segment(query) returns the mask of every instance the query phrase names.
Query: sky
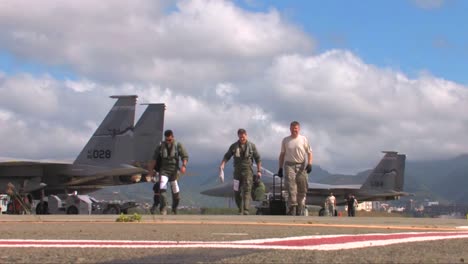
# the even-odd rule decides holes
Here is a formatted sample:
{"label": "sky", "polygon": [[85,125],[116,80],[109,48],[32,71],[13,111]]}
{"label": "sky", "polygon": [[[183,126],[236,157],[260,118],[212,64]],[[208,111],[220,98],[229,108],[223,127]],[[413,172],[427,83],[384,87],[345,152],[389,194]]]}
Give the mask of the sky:
{"label": "sky", "polygon": [[[314,155],[314,163],[331,172],[351,174],[373,167],[382,156],[381,151],[392,150],[407,154],[409,160],[448,159],[468,152],[468,76],[464,71],[468,65],[468,38],[463,25],[468,25],[464,10],[468,10],[468,2],[460,0],[337,1],[213,0],[174,1],[134,0],[69,1],[47,0],[40,1],[7,0],[0,3],[0,156],[16,159],[75,159],[115,101],[108,96],[119,94],[137,94],[139,103],[166,103],[165,128],[173,130],[177,140],[185,145],[193,163],[219,162],[231,143],[237,140],[236,129],[244,128],[264,159],[277,160],[282,138],[289,136],[289,123],[294,120],[301,122],[301,133],[309,139]],[[143,106],[138,106],[137,115],[143,111]]]}

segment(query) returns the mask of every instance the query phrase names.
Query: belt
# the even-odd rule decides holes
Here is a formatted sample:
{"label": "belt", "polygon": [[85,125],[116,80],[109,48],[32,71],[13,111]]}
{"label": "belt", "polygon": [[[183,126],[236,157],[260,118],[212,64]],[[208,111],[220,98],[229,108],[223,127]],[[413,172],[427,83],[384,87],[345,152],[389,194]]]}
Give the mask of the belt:
{"label": "belt", "polygon": [[285,164],[288,165],[302,165],[305,163],[303,162],[299,162],[301,163],[295,162],[285,161]]}

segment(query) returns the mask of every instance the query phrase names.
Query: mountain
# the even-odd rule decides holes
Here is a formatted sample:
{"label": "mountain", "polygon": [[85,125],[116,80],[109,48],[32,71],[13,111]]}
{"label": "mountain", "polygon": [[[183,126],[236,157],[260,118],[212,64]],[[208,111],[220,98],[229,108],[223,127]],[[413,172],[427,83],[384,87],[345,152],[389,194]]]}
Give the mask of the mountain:
{"label": "mountain", "polygon": [[[444,203],[468,203],[468,193],[466,189],[468,185],[468,154],[451,159],[426,161],[406,161],[404,190],[416,194],[411,199],[423,201],[425,199],[438,200]],[[181,191],[181,205],[201,207],[226,207],[233,204],[232,199],[211,197],[199,194],[204,190],[218,185],[219,162],[211,164],[190,164],[186,176],[181,176],[179,183]],[[143,202],[152,203],[152,183],[140,183],[132,185],[109,187],[94,193],[97,198],[109,200],[116,199],[128,199]],[[359,173],[353,176],[347,175],[334,175],[314,164],[312,172],[309,177],[310,181],[329,184],[362,184],[366,179],[371,169]],[[278,162],[274,160],[263,160],[263,167],[276,173],[278,166]],[[232,161],[225,166],[225,181],[232,181]]]}
{"label": "mountain", "polygon": [[468,153],[451,159],[427,161],[407,162],[406,175],[408,180],[405,184],[407,191],[411,192],[420,193],[420,196],[426,195],[428,199],[436,199],[444,202],[457,203],[467,203],[468,193],[466,186],[468,186]]}

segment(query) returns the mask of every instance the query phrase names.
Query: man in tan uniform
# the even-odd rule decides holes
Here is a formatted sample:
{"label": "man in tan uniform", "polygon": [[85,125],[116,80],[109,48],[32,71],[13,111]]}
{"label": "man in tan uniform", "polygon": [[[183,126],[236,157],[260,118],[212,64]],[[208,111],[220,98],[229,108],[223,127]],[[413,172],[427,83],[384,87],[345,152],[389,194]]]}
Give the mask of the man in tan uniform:
{"label": "man in tan uniform", "polygon": [[282,139],[281,150],[279,157],[279,165],[278,176],[283,178],[283,169],[284,167],[285,183],[285,187],[288,192],[288,199],[289,215],[303,215],[305,207],[305,201],[308,188],[308,173],[310,173],[312,169],[312,150],[306,137],[299,134],[300,128],[299,122],[293,121],[290,125],[290,129],[291,135]]}
{"label": "man in tan uniform", "polygon": [[330,216],[335,216],[336,204],[336,198],[333,194],[332,191],[327,198],[326,200],[326,204],[327,208],[326,209],[328,213],[327,215]]}

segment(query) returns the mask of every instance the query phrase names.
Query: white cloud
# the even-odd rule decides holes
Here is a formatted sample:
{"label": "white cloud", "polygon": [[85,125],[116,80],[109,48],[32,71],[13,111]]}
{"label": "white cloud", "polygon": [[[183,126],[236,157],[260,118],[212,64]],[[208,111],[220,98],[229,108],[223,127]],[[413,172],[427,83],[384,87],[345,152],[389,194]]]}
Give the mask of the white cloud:
{"label": "white cloud", "polygon": [[265,13],[253,13],[242,10],[229,1],[209,0],[178,1],[176,7],[168,14],[163,13],[166,9],[166,3],[157,1],[81,1],[77,4],[53,0],[44,0],[32,9],[30,1],[18,1],[5,1],[0,3],[0,47],[8,50],[18,57],[47,65],[65,65],[78,74],[83,75],[91,79],[115,83],[126,81],[155,81],[170,85],[177,84],[179,88],[193,89],[190,84],[194,80],[206,80],[210,78],[216,82],[229,78],[237,78],[245,74],[257,71],[265,65],[264,61],[281,52],[308,51],[314,46],[313,41],[301,31],[281,18],[276,9]]}
{"label": "white cloud", "polygon": [[411,159],[434,158],[452,156],[468,151],[468,119],[465,114],[468,109],[468,87],[424,73],[413,80],[400,71],[380,68],[369,64],[347,50],[334,50],[312,55],[315,40],[284,19],[277,11],[249,12],[228,1],[179,1],[174,9],[166,9],[166,3],[159,4],[153,1],[87,1],[76,4],[59,1],[43,1],[35,8],[29,8],[30,3],[24,1],[0,2],[0,30],[5,33],[0,36],[0,48],[24,60],[46,65],[65,65],[76,77],[71,80],[28,74],[9,75],[0,72],[0,134],[2,155],[29,158],[73,158],[79,152],[114,102],[107,97],[114,94],[138,94],[140,103],[163,102],[167,105],[165,127],[173,129],[177,138],[187,146],[192,160],[200,162],[219,161],[230,144],[236,140],[236,130],[241,127],[247,129],[250,139],[255,142],[264,158],[277,159],[282,137],[289,135],[289,123],[293,120],[301,121],[303,134],[308,136],[314,150],[314,162],[334,172],[352,172],[374,166],[381,156],[380,150],[395,150],[406,153]]}
{"label": "white cloud", "polygon": [[26,114],[43,115],[48,115],[58,110],[57,109],[56,80],[55,80],[49,76],[43,76],[39,80],[28,74],[24,74],[11,77],[4,75],[0,75],[0,90],[2,95],[0,98],[0,104],[4,107],[12,110],[12,112],[21,112]]}
{"label": "white cloud", "polygon": [[7,111],[5,111],[0,108],[0,120],[3,121],[7,121],[11,119],[13,115],[11,112]]}
{"label": "white cloud", "polygon": [[85,92],[93,90],[96,86],[96,84],[92,82],[86,80],[78,82],[76,81],[68,80],[68,78],[65,82],[65,86],[75,91],[76,92]]}

